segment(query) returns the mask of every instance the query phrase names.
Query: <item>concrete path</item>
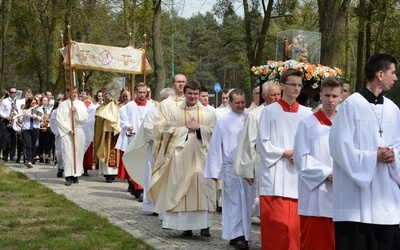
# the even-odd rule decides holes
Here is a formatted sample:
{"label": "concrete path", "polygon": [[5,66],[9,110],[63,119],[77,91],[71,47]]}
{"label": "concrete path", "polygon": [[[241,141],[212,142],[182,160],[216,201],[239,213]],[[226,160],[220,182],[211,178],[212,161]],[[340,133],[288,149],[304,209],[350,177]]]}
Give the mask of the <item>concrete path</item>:
{"label": "concrete path", "polygon": [[[31,170],[22,164],[16,164],[12,162],[7,162],[6,165],[15,170],[25,174],[29,178],[42,184],[51,189],[56,193],[64,196],[84,209],[91,211],[108,218],[110,222],[118,226],[134,236],[142,240],[157,249],[236,249],[228,244],[229,242],[221,238],[222,229],[221,224],[221,213],[214,213],[213,220],[213,224],[210,229],[211,237],[209,238],[201,237],[199,230],[194,232],[194,236],[190,238],[184,238],[181,231],[162,229],[160,220],[155,216],[148,212],[142,211],[142,205],[134,196],[130,195],[127,191],[128,184],[124,181],[118,180],[112,183],[106,183],[104,177],[100,176],[97,170],[89,171],[90,177],[79,177],[79,184],[73,184],[68,187],[64,185],[65,181],[64,178],[56,178],[57,168],[50,164],[36,164]],[[250,242],[250,249],[261,249],[259,225],[259,218],[253,218],[252,235],[252,239]]]}

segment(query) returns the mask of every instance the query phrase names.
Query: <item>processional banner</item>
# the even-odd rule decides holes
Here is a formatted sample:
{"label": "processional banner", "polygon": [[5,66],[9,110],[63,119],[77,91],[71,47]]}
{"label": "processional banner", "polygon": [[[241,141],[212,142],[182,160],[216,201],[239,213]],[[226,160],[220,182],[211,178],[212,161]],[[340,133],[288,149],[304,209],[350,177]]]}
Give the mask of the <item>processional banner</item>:
{"label": "processional banner", "polygon": [[[144,58],[144,49],[136,49],[132,47],[125,47],[125,48],[91,44],[72,42],[71,53],[71,64],[74,70],[95,70],[131,74],[143,74],[143,60],[145,60],[146,73],[152,72],[151,67],[146,58]],[[61,51],[64,58],[63,63],[65,69],[69,68],[68,50],[68,46],[65,46]]]}

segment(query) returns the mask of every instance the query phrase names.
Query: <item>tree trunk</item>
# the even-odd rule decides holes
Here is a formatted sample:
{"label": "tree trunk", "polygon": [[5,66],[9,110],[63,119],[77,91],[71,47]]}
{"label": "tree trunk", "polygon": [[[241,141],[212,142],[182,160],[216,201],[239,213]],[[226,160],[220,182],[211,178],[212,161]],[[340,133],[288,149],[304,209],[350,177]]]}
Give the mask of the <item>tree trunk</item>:
{"label": "tree trunk", "polygon": [[0,79],[0,98],[2,97],[4,88],[5,88],[4,83],[4,78],[5,58],[5,54],[4,56],[5,50],[5,40],[6,32],[8,24],[8,14],[10,13],[11,5],[11,0],[2,0],[1,3],[1,30],[0,28],[1,34],[1,52],[0,50],[1,58]]}
{"label": "tree trunk", "polygon": [[365,22],[364,15],[365,11],[365,0],[360,0],[358,11],[359,22],[358,27],[358,36],[357,63],[357,75],[355,91],[357,91],[361,89],[364,85],[364,76],[363,72],[364,60],[364,50]]}
{"label": "tree trunk", "polygon": [[153,35],[152,40],[153,48],[154,70],[155,77],[156,81],[154,93],[154,99],[160,100],[159,92],[163,89],[165,85],[166,73],[164,63],[162,47],[162,32],[161,27],[162,29],[161,16],[161,0],[154,0],[153,3],[154,18],[152,27]]}
{"label": "tree trunk", "polygon": [[321,64],[329,66],[340,66],[342,56],[339,52],[341,43],[345,38],[345,24],[347,13],[349,9],[350,0],[344,0],[340,1],[334,0],[318,0],[319,20],[319,29],[322,35],[321,38]]}

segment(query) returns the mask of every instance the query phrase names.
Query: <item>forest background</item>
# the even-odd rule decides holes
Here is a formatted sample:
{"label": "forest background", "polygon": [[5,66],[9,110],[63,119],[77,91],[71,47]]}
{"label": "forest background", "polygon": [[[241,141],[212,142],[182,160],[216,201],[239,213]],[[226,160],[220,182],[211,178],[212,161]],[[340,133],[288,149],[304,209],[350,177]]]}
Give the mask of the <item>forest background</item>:
{"label": "forest background", "polygon": [[[321,64],[342,69],[343,75],[350,79],[354,91],[359,90],[365,84],[364,73],[364,66],[366,58],[375,53],[388,53],[400,60],[400,0],[242,0],[216,0],[212,11],[187,18],[179,17],[172,0],[1,0],[1,36],[0,89],[8,89],[12,84],[22,91],[30,87],[34,93],[52,89],[55,94],[62,92],[64,80],[59,49],[67,43],[68,24],[72,40],[79,42],[125,47],[131,43],[135,48],[142,48],[146,40],[147,48],[147,57],[154,71],[147,75],[147,82],[153,90],[153,98],[158,100],[158,92],[163,88],[171,85],[173,75],[178,72],[198,81],[214,94],[213,86],[217,81],[223,88],[241,88],[245,90],[250,101],[250,93],[257,83],[250,67],[266,64],[268,60],[276,60],[276,38],[278,32],[292,29],[318,32],[322,33],[321,42]],[[82,82],[94,93],[99,89],[104,89],[115,76],[127,76],[95,71],[76,72],[78,87],[82,89]],[[398,83],[386,95],[400,105],[400,87]],[[143,79],[143,75],[138,75],[133,78],[136,83]],[[210,98],[210,102],[214,103],[214,98]]]}

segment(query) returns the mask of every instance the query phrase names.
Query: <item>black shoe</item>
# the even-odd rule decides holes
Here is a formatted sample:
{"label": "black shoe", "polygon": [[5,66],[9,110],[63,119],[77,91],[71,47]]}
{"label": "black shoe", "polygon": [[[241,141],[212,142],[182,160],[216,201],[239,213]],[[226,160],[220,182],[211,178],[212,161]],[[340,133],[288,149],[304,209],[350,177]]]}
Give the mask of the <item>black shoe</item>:
{"label": "black shoe", "polygon": [[235,249],[242,250],[248,250],[249,248],[248,244],[247,242],[242,240],[239,240],[236,242]]}
{"label": "black shoe", "polygon": [[244,241],[245,241],[245,237],[244,236],[240,236],[236,238],[230,240],[229,243],[231,246],[235,246],[239,240]]}
{"label": "black shoe", "polygon": [[39,158],[39,162],[41,163],[45,163],[44,162],[43,158]]}
{"label": "black shoe", "polygon": [[47,158],[45,161],[46,164],[49,164],[50,162],[51,161]]}
{"label": "black shoe", "polygon": [[6,161],[7,163],[8,159],[7,157],[3,157],[2,159],[5,163]]}
{"label": "black shoe", "polygon": [[143,194],[144,193],[140,194],[139,199],[138,197],[139,202],[143,202]]}
{"label": "black shoe", "polygon": [[200,234],[201,236],[206,237],[210,237],[211,236],[209,232],[209,228],[204,228],[206,229],[201,229]]}
{"label": "black shoe", "polygon": [[16,161],[16,163],[20,163],[20,158],[17,158]]}
{"label": "black shoe", "polygon": [[73,183],[79,183],[78,177],[73,177]]}
{"label": "black shoe", "polygon": [[132,192],[130,193],[136,197],[134,198],[140,199],[140,197],[143,193],[143,190],[135,190]]}
{"label": "black shoe", "polygon": [[88,171],[87,169],[84,169],[84,173],[81,175],[85,176],[89,176]]}
{"label": "black shoe", "polygon": [[72,180],[71,182],[70,180],[66,182],[65,185],[66,186],[71,186],[72,184]]}
{"label": "black shoe", "polygon": [[193,234],[192,230],[185,230],[187,231],[183,231],[183,236],[185,237],[189,237],[193,236]]}
{"label": "black shoe", "polygon": [[63,174],[63,171],[59,170],[58,169],[57,176],[58,178],[62,178]]}

